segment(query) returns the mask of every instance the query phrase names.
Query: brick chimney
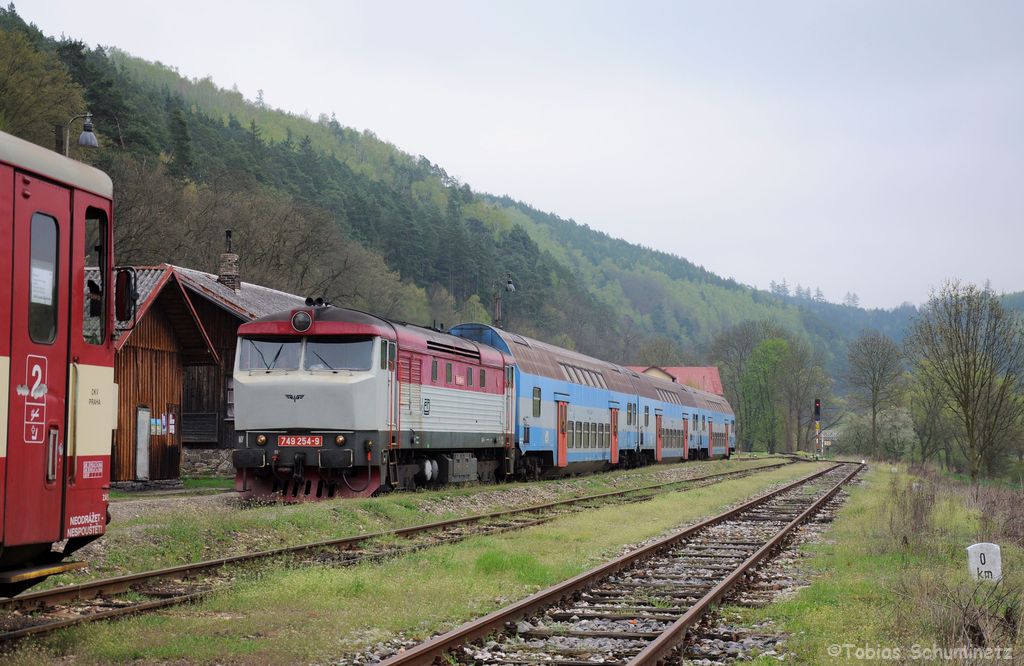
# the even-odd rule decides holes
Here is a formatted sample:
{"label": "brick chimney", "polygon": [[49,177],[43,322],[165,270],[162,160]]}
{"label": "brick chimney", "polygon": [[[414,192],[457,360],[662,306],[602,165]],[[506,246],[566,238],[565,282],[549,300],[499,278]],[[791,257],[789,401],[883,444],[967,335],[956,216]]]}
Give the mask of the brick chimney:
{"label": "brick chimney", "polygon": [[229,228],[226,232],[226,251],[220,255],[220,264],[218,274],[218,281],[238,293],[241,288],[241,281],[239,275],[239,256],[232,251],[232,232]]}

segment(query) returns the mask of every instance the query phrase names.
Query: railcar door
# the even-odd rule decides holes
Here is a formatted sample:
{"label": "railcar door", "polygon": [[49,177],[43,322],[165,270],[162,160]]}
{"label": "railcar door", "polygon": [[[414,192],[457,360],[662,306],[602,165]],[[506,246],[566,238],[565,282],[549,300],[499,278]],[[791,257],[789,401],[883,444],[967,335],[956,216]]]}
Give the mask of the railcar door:
{"label": "railcar door", "polygon": [[565,467],[567,464],[567,435],[566,431],[567,423],[567,407],[568,403],[564,401],[557,401],[557,436],[556,467]]}
{"label": "railcar door", "polygon": [[616,408],[610,408],[610,460],[611,464],[617,464],[619,459],[618,438],[618,414],[619,410]]}
{"label": "railcar door", "polygon": [[689,460],[689,456],[688,452],[689,446],[689,435],[688,431],[689,427],[689,420],[684,413],[683,420],[683,451],[684,449],[683,458],[685,460]]}
{"label": "railcar door", "polygon": [[662,425],[663,419],[663,414],[656,414],[656,437],[655,458],[659,463],[662,459],[663,431]]}
{"label": "railcar door", "polygon": [[71,235],[69,190],[16,171],[15,178],[13,241],[8,251],[12,251],[10,376],[3,542],[6,546],[57,541],[61,538],[64,467],[65,413],[70,285],[67,278]]}

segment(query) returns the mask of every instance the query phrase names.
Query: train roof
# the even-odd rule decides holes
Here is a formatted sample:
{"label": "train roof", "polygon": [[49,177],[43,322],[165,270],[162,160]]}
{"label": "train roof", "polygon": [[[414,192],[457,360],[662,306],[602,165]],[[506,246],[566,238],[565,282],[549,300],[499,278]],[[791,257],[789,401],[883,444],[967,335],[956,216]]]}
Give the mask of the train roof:
{"label": "train roof", "polygon": [[512,357],[522,372],[625,393],[633,393],[648,398],[692,408],[704,409],[733,414],[725,398],[690,387],[643,374],[629,368],[598,359],[515,333],[478,323],[457,325],[449,330],[452,334],[498,348]]}
{"label": "train roof", "polygon": [[[320,307],[302,307],[275,313],[239,326],[239,335],[357,335],[376,336],[398,342],[403,349],[435,354],[496,367],[504,366],[504,357],[498,349],[436,330],[408,323],[391,321],[362,311],[332,306]],[[291,326],[291,316],[298,310],[309,312],[313,317],[313,323],[308,331],[298,333]]]}
{"label": "train roof", "polygon": [[113,198],[113,186],[110,177],[102,171],[43,147],[6,133],[0,132],[0,161],[22,170],[83,190],[88,191],[108,199]]}

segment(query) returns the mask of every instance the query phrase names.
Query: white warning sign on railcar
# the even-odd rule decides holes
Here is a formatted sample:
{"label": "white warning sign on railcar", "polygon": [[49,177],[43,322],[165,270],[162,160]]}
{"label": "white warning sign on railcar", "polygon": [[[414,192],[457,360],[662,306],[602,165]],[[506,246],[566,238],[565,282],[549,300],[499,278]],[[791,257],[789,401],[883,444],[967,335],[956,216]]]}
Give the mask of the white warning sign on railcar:
{"label": "white warning sign on railcar", "polygon": [[967,548],[969,570],[973,579],[997,582],[1002,579],[1001,556],[1000,547],[992,543],[977,543]]}

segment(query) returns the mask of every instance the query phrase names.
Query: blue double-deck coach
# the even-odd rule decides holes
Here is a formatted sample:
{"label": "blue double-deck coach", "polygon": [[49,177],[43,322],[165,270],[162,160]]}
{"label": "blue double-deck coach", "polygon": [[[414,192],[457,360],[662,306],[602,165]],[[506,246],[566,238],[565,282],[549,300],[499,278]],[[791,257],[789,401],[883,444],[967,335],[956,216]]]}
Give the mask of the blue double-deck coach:
{"label": "blue double-deck coach", "polygon": [[483,324],[462,324],[451,329],[450,334],[494,347],[514,359],[514,438],[521,464],[531,476],[553,476],[590,471],[615,466],[629,467],[652,463],[714,457],[728,457],[735,448],[733,412],[723,397],[639,373],[630,369]]}

